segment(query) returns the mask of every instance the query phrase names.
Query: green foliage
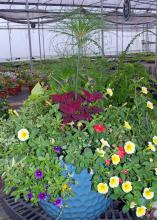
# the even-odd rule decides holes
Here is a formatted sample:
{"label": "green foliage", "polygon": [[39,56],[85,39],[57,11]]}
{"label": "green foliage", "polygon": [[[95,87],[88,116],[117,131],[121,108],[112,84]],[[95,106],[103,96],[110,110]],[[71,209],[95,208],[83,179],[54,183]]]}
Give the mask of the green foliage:
{"label": "green foliage", "polygon": [[8,103],[6,99],[7,98],[0,98],[0,118],[3,117],[7,118],[8,116]]}
{"label": "green foliage", "polygon": [[[151,82],[153,79],[144,67],[143,65],[137,63],[133,64],[127,63],[129,64],[123,64],[123,65],[119,71],[111,75],[110,75],[105,84],[107,85],[104,87],[109,87],[114,88],[114,95],[112,99],[111,99],[109,103],[112,104],[117,105],[121,105],[125,103],[128,103],[128,105],[132,105],[135,97],[136,97],[137,93],[140,89],[141,86],[147,87],[149,90],[152,89],[152,85]],[[151,93],[150,95],[149,93],[149,98],[152,99]]]}
{"label": "green foliage", "polygon": [[[58,109],[58,105],[52,104],[48,101],[48,96],[44,90],[44,95],[38,95],[35,100],[30,97],[18,114],[11,115],[9,121],[3,120],[0,121],[0,169],[5,185],[5,192],[9,193],[14,185],[15,189],[12,193],[18,200],[23,193],[25,199],[28,200],[27,196],[30,191],[33,193],[32,203],[38,204],[38,193],[45,192],[51,195],[50,200],[53,202],[56,198],[61,197],[65,199],[72,194],[69,188],[63,191],[63,186],[71,181],[71,177],[62,175],[63,167],[61,162],[70,163],[76,166],[76,172],[80,173],[83,169],[87,169],[93,173],[92,183],[94,188],[97,192],[97,186],[100,182],[108,184],[111,177],[116,176],[123,178],[123,182],[128,181],[132,183],[133,188],[131,192],[125,193],[122,189],[121,185],[113,189],[109,188],[108,196],[114,199],[120,199],[125,201],[124,212],[129,210],[131,202],[135,202],[137,206],[145,205],[149,210],[153,201],[157,199],[156,178],[156,174],[157,162],[156,153],[147,149],[148,142],[152,142],[153,137],[157,135],[157,125],[153,115],[156,110],[156,106],[152,110],[147,107],[148,96],[136,91],[137,93],[131,105],[112,106],[108,107],[104,105],[103,107],[105,111],[100,114],[94,115],[91,121],[80,121],[76,124],[71,123],[63,126],[62,121],[61,114]],[[116,166],[112,163],[107,167],[103,161],[110,159],[112,155],[118,153],[118,146],[124,146],[129,139],[136,145],[136,151],[132,154],[126,154]],[[20,141],[17,136],[18,131],[23,128],[29,130],[29,139],[26,141]],[[149,186],[154,193],[154,198],[149,201],[143,198],[143,189]],[[105,132],[98,133],[92,128],[96,124],[101,124],[105,126]],[[44,177],[40,180],[36,179],[34,173],[38,168],[44,172]],[[62,146],[62,152],[60,158],[54,151],[55,146]],[[131,126],[131,130],[124,128],[124,121],[128,121]],[[102,146],[102,139],[107,141],[111,147]],[[99,154],[99,150],[104,151],[104,155]],[[129,172],[126,174],[122,173],[125,169]]]}

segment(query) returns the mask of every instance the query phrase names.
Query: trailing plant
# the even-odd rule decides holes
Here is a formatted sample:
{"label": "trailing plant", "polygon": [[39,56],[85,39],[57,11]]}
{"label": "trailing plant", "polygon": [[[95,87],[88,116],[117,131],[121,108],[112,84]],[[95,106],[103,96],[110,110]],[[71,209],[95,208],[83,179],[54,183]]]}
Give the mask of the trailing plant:
{"label": "trailing plant", "polygon": [[[67,171],[66,164],[71,164],[75,166],[78,174],[86,168],[91,173],[93,189],[113,199],[120,199],[124,201],[125,205],[122,211],[127,212],[130,208],[136,210],[137,217],[142,217],[152,208],[153,202],[157,200],[157,183],[156,185],[157,165],[156,151],[157,145],[157,126],[156,121],[153,116],[156,111],[156,105],[149,100],[148,91],[146,87],[139,86],[139,91],[135,89],[136,95],[131,105],[124,104],[119,106],[108,106],[103,105],[103,111],[96,114],[91,114],[90,120],[78,120],[64,125],[61,105],[65,100],[65,96],[69,96],[69,94],[53,96],[53,101],[51,101],[47,91],[43,90],[39,84],[34,89],[31,95],[21,110],[10,116],[10,120],[0,120],[0,170],[5,186],[5,193],[11,193],[18,200],[23,195],[25,199],[36,204],[42,200],[47,200],[60,207],[65,207],[68,196],[74,196],[71,188],[71,184],[77,184],[73,178],[73,175]],[[98,100],[101,97],[84,91],[85,98],[90,102]],[[114,91],[108,88],[102,99],[106,99],[115,95]],[[54,102],[60,102],[60,106]],[[15,190],[11,192],[13,185]]]}

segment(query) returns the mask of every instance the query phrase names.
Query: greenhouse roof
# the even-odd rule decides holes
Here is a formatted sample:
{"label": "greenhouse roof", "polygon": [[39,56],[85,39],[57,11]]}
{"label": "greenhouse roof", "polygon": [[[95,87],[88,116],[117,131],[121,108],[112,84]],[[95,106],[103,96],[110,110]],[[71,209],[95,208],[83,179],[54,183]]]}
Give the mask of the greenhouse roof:
{"label": "greenhouse roof", "polygon": [[[76,7],[80,6],[89,7],[100,7],[102,3],[104,7],[109,8],[119,8],[123,6],[123,0],[27,0],[2,0],[1,2],[0,0],[0,4],[16,5],[26,5],[28,1],[29,6],[30,5],[39,6],[65,6]],[[156,10],[156,0],[131,0],[131,4],[133,8],[137,9]]]}
{"label": "greenhouse roof", "polygon": [[103,15],[106,21],[112,22],[112,23],[137,25],[139,24],[154,23],[156,20],[156,16],[157,0],[130,0],[131,6],[131,16],[129,20],[125,21],[123,14],[123,6],[124,0],[2,0],[0,3],[0,18],[6,19],[6,20],[18,23],[23,23],[23,24],[27,23],[28,15],[29,11],[29,18],[30,22],[35,23],[39,22],[39,18],[41,23],[51,23],[56,22],[65,18],[66,13],[72,12],[77,14],[78,8],[84,8],[83,12],[87,11],[101,14],[103,9]]}

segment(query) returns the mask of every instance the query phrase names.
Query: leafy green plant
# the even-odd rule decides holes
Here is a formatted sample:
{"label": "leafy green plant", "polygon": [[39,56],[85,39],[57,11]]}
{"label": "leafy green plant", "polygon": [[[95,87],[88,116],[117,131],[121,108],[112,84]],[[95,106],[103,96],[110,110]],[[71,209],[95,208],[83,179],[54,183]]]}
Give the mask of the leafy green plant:
{"label": "leafy green plant", "polygon": [[[156,111],[156,106],[151,103],[148,96],[148,91],[145,87],[136,92],[136,95],[131,105],[124,104],[119,106],[103,106],[104,111],[93,116],[89,121],[83,120],[67,124],[63,124],[62,117],[58,104],[54,104],[50,99],[49,95],[38,84],[32,92],[32,94],[18,114],[16,111],[8,121],[0,120],[0,156],[1,158],[0,169],[5,185],[5,192],[9,193],[14,185],[15,191],[11,192],[18,200],[22,193],[26,200],[30,200],[36,204],[41,200],[46,199],[52,202],[56,201],[56,198],[62,198],[64,206],[66,203],[66,199],[73,194],[71,190],[70,185],[73,180],[71,175],[64,176],[62,173],[66,166],[62,166],[63,163],[75,165],[77,173],[87,168],[93,175],[92,179],[93,189],[114,199],[120,199],[124,201],[125,205],[122,211],[127,212],[130,207],[136,208],[136,213],[138,217],[146,215],[144,214],[151,209],[153,203],[157,198],[156,170],[157,166],[156,150],[157,144],[157,128],[156,121],[153,116]],[[110,95],[117,95],[111,91],[103,95],[105,100]],[[90,94],[88,98],[92,98]]]}

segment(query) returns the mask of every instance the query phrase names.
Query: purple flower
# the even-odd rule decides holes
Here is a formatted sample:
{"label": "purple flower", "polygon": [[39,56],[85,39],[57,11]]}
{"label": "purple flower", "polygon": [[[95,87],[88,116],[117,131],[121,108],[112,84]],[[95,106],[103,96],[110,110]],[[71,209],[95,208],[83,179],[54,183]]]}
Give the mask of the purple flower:
{"label": "purple flower", "polygon": [[57,145],[54,149],[54,152],[58,154],[60,154],[62,151],[62,147],[58,146]]}
{"label": "purple flower", "polygon": [[57,198],[59,199],[56,199],[53,203],[55,206],[60,207],[63,205],[63,199],[61,198]]}
{"label": "purple flower", "polygon": [[31,200],[33,196],[32,192],[29,192],[27,196],[29,200]]}
{"label": "purple flower", "polygon": [[38,179],[44,178],[43,177],[43,172],[40,170],[36,170],[34,173],[35,177]]}
{"label": "purple flower", "polygon": [[38,195],[38,197],[40,200],[44,200],[46,197],[46,193],[42,192],[41,191]]}

